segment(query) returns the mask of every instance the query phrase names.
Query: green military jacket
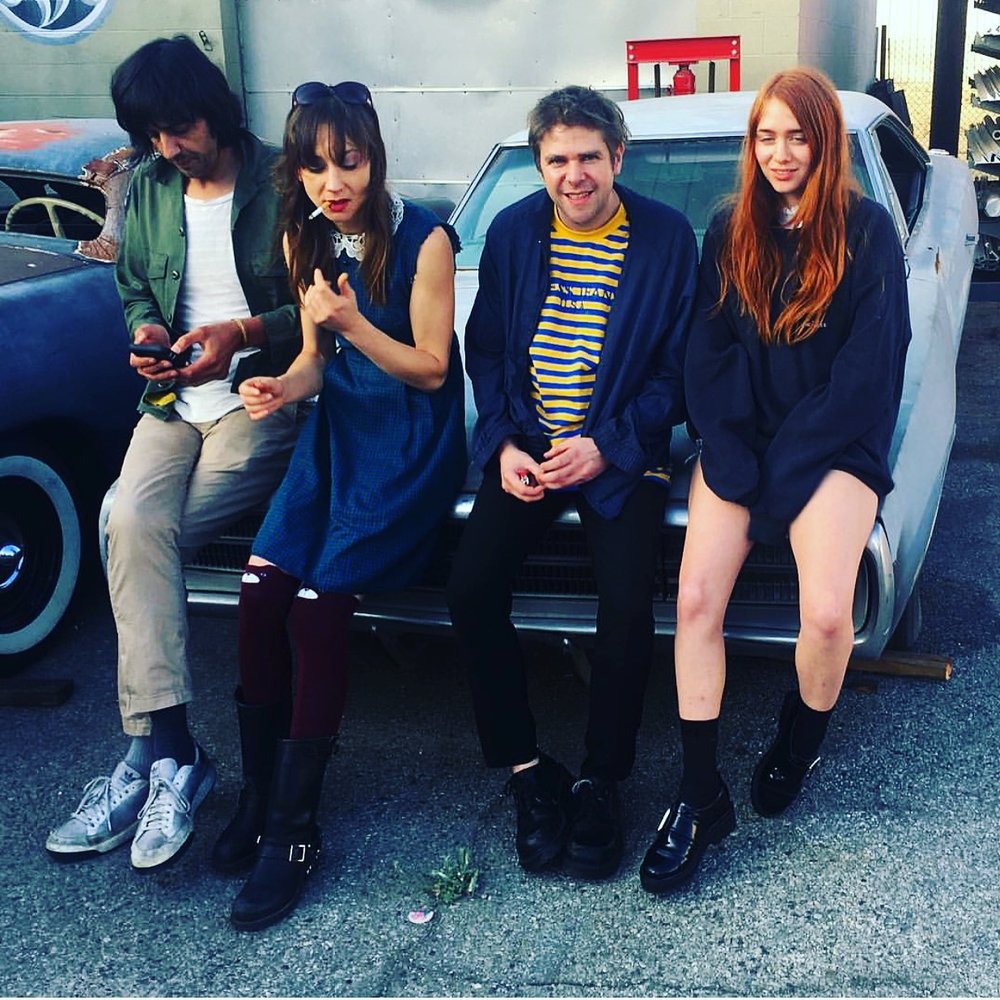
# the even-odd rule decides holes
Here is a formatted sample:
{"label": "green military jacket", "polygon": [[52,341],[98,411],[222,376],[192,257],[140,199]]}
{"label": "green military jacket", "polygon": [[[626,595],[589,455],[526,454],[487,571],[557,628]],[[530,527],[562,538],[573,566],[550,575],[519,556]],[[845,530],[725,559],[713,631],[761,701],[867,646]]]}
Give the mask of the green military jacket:
{"label": "green military jacket", "polygon": [[[283,373],[301,349],[301,331],[276,233],[278,201],[273,182],[273,164],[278,152],[250,134],[244,132],[240,149],[242,160],[235,186],[231,222],[234,256],[238,276],[252,314],[263,321],[266,340],[260,351],[239,361],[232,385],[234,392],[242,380],[254,375],[277,375]],[[185,264],[186,246],[182,174],[168,162],[158,157],[142,163],[134,172],[130,187],[123,235],[116,267],[116,281],[130,332],[147,323],[164,325],[176,337],[185,332],[172,326]],[[171,396],[150,382],[144,393],[138,409],[166,419],[172,407]]]}

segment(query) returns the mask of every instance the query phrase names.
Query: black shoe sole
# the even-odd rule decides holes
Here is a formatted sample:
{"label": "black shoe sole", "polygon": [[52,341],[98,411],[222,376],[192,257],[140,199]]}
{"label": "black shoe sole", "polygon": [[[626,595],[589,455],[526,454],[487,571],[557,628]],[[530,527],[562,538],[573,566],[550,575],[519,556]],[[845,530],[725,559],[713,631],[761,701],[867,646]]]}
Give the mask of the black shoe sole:
{"label": "black shoe sole", "polygon": [[278,910],[273,911],[253,919],[243,920],[230,913],[230,922],[234,929],[242,932],[263,930],[281,921],[293,912],[301,898],[301,894],[294,897]]}
{"label": "black shoe sole", "polygon": [[563,868],[571,876],[585,880],[603,880],[614,876],[620,869],[622,858],[622,851],[619,849],[615,856],[595,862],[573,857],[568,851],[564,856]]}
{"label": "black shoe sole", "polygon": [[537,873],[556,866],[563,854],[563,845],[561,841],[553,845],[526,855],[517,850],[518,861],[522,869],[530,873]]}

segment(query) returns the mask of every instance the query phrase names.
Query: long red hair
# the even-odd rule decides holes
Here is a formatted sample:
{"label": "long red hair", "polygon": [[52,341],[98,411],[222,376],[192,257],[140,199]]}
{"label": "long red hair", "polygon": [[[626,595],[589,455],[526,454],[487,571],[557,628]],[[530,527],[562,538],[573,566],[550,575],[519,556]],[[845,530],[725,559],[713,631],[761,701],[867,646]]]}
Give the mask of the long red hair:
{"label": "long red hair", "polygon": [[[720,255],[721,299],[734,288],[742,310],[750,314],[764,342],[793,344],[809,337],[818,329],[846,267],[846,221],[850,206],[859,190],[851,171],[848,143],[840,103],[830,80],[822,73],[806,66],[776,73],[759,90],[751,110],[743,148],[739,186]],[[794,289],[790,299],[772,323],[771,302],[782,271],[781,254],[773,232],[781,202],[756,162],[755,149],[756,133],[766,105],[772,98],[782,101],[793,114],[803,132],[811,154],[810,172],[795,215],[798,237],[794,270],[788,288]]]}

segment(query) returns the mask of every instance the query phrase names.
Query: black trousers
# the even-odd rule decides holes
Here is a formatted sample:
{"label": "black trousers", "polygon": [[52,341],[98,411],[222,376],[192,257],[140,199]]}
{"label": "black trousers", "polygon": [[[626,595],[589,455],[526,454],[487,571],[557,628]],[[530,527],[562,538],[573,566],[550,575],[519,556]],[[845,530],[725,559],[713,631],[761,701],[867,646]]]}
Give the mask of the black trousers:
{"label": "black trousers", "polygon": [[527,504],[502,491],[497,463],[493,462],[487,470],[462,537],[448,585],[448,600],[453,623],[469,666],[476,722],[486,764],[499,767],[530,761],[538,752],[535,721],[528,702],[524,659],[510,618],[513,582],[522,562],[555,518],[571,504],[576,503],[593,562],[599,600],[582,775],[621,780],[628,776],[634,763],[636,737],[653,654],[652,592],[660,529],[668,491],[661,486],[644,480],[636,487],[616,519],[600,517],[578,491],[547,493],[541,501]]}

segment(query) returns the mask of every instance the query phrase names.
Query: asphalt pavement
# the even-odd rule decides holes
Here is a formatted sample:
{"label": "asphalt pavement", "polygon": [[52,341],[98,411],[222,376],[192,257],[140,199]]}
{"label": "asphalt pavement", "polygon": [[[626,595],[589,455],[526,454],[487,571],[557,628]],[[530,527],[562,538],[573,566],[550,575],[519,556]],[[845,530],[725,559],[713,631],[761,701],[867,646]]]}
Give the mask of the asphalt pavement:
{"label": "asphalt pavement", "polygon": [[[238,934],[228,924],[228,908],[240,882],[216,876],[207,863],[211,844],[234,806],[239,782],[237,735],[231,704],[236,668],[233,620],[193,619],[192,650],[198,697],[190,712],[195,733],[219,765],[220,783],[197,815],[195,839],[174,865],[141,874],[130,868],[127,848],[76,864],[54,864],[42,849],[46,832],[73,809],[88,778],[110,770],[123,748],[114,690],[115,637],[105,595],[95,587],[27,677],[73,679],[75,694],[58,708],[0,708],[0,755],[5,792],[0,797],[0,993],[5,995],[274,996],[320,995],[607,996],[631,995],[1000,996],[1000,792],[998,788],[1000,649],[1000,431],[996,400],[1000,383],[1000,304],[972,303],[960,357],[958,432],[937,528],[924,572],[924,627],[917,648],[954,658],[954,675],[947,682],[851,673],[808,793],[786,816],[763,820],[748,805],[749,777],[793,674],[789,664],[740,658],[731,664],[719,753],[737,808],[738,830],[707,858],[695,884],[671,898],[653,898],[638,886],[637,867],[680,775],[670,644],[662,644],[648,698],[636,772],[625,786],[626,856],[620,875],[604,883],[582,883],[558,872],[529,877],[515,863],[511,805],[502,795],[504,777],[480,764],[465,680],[448,637],[407,637],[393,656],[366,633],[352,640],[352,691],[339,752],[330,763],[321,812],[326,851],[295,914],[264,933]],[[545,748],[574,768],[579,762],[586,693],[567,658],[549,646],[531,645],[531,686]],[[479,874],[476,892],[450,904],[432,901],[429,872],[466,847]],[[408,917],[430,901],[435,915],[421,925]]]}

